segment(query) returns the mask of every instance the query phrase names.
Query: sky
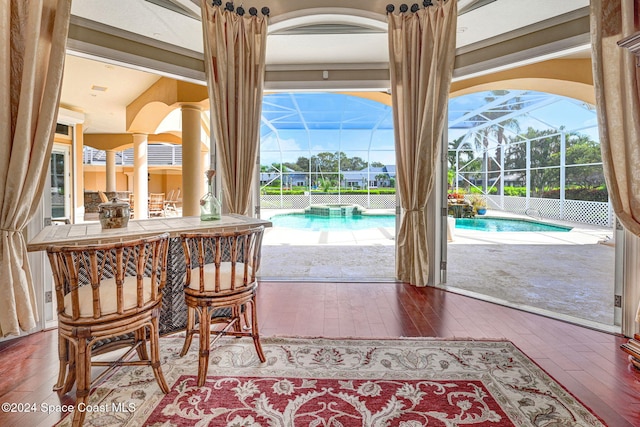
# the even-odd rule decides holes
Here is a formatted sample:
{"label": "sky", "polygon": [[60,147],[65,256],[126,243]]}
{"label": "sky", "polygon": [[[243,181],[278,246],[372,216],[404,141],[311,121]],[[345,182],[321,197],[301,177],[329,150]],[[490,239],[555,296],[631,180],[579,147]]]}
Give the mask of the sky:
{"label": "sky", "polygon": [[[261,128],[261,165],[283,162],[294,162],[300,157],[309,157],[320,152],[330,152],[343,151],[349,157],[358,156],[369,162],[380,162],[384,164],[395,164],[392,107],[371,100],[344,94],[317,92],[306,93],[302,92],[284,93],[264,95],[263,108],[263,120]],[[457,138],[489,118],[505,115],[515,116],[514,110],[524,111],[517,118],[521,130],[525,132],[528,127],[539,129],[558,129],[563,126],[568,131],[577,130],[598,141],[596,109],[578,100],[532,91],[498,91],[475,93],[451,99],[449,103],[449,120],[452,126],[448,131],[449,141]],[[482,113],[489,101],[489,113]]]}

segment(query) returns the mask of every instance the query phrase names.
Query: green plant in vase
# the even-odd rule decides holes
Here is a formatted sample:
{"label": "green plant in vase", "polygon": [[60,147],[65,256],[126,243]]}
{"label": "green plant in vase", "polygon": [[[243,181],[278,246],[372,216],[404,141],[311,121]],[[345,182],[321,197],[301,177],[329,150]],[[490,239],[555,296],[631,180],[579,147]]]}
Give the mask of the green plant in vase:
{"label": "green plant in vase", "polygon": [[200,200],[200,219],[203,221],[217,220],[221,218],[221,202],[215,197],[213,187],[213,179],[215,175],[215,170],[207,170],[205,174],[207,178],[207,192]]}

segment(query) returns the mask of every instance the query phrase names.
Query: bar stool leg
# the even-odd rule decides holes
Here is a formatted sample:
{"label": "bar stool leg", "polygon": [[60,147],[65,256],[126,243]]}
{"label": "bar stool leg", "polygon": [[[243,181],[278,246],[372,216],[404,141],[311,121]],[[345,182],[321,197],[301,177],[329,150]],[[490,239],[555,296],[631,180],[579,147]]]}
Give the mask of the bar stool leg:
{"label": "bar stool leg", "polygon": [[188,306],[187,309],[187,316],[186,335],[182,350],[180,354],[180,358],[186,355],[191,345],[193,336],[196,332],[195,327],[195,308]]}
{"label": "bar stool leg", "polygon": [[157,331],[159,330],[159,321],[157,317],[153,317],[151,320],[150,331],[150,339],[151,365],[157,382],[162,392],[166,394],[170,391],[163,374],[161,367],[158,335]]}
{"label": "bar stool leg", "polygon": [[206,379],[208,367],[210,347],[210,319],[211,313],[209,313],[209,307],[199,307],[200,320],[200,346],[198,370],[198,386],[200,387],[204,385]]}
{"label": "bar stool leg", "polygon": [[266,358],[260,343],[259,336],[257,314],[257,309],[255,300],[250,301],[251,309],[251,314],[252,330],[251,332],[256,350],[258,354],[260,361],[264,363],[266,360]]}

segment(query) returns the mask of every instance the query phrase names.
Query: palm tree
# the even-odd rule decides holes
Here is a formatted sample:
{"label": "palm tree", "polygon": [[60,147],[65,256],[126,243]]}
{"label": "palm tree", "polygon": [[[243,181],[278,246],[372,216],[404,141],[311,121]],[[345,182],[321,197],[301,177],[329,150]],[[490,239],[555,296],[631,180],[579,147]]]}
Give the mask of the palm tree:
{"label": "palm tree", "polygon": [[463,172],[466,173],[476,171],[474,161],[475,157],[472,151],[473,148],[470,144],[466,150],[464,146],[468,144],[468,139],[466,134],[448,143],[448,167],[450,172],[448,184],[452,187],[455,187],[458,180]]}
{"label": "palm tree", "polygon": [[322,178],[319,182],[319,187],[321,188],[322,192],[325,192],[326,193],[330,191],[333,186],[333,184],[331,180],[326,178]]}
{"label": "palm tree", "polygon": [[[520,128],[518,118],[512,117],[501,121],[500,118],[509,115],[522,108],[522,99],[518,97],[513,98],[507,97],[504,103],[499,103],[500,109],[495,111],[491,110],[486,110],[473,119],[484,121],[489,124],[478,131],[481,138],[480,140],[476,139],[476,144],[477,148],[482,150],[483,156],[482,166],[483,182],[482,188],[484,193],[488,194],[489,188],[488,183],[490,174],[492,170],[489,154],[490,138],[494,137],[497,144],[496,153],[494,162],[499,166],[502,162],[502,145],[508,141],[505,135],[505,130],[509,129],[519,134]],[[495,103],[502,97],[509,96],[509,91],[503,90],[495,90],[485,97],[486,104]],[[500,192],[500,181],[498,178],[496,185]],[[502,175],[502,169],[498,172]]]}

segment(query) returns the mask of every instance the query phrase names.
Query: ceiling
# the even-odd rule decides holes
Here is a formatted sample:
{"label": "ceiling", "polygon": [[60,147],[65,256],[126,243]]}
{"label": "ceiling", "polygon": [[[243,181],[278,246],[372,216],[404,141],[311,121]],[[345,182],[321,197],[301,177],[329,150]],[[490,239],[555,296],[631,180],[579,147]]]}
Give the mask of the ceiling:
{"label": "ceiling", "polygon": [[[125,108],[162,75],[206,85],[202,62],[202,32],[199,1],[194,0],[83,0],[72,2],[72,18],[61,100],[62,108],[83,113],[85,118],[84,131],[88,133],[125,133]],[[351,0],[347,9],[340,0],[264,0],[259,3],[249,0],[242,3],[246,10],[254,4],[270,6],[271,12],[267,45],[267,89],[272,75],[281,78],[274,73],[288,73],[309,70],[352,70],[356,78],[347,82],[320,81],[309,83],[309,89],[384,89],[385,80],[374,77],[365,84],[357,77],[367,72],[385,71],[388,60],[386,25],[384,10],[389,0]],[[525,2],[521,0],[459,0],[456,79],[502,67],[559,56],[584,57],[589,55],[589,46],[583,30],[573,35],[570,23],[588,16],[589,0],[538,0]],[[561,35],[555,40],[545,41],[545,45],[514,48],[499,61],[490,49],[501,43],[519,42],[529,34],[541,32],[551,35],[553,30]],[[492,57],[477,59],[483,50]],[[276,88],[281,89],[286,86],[286,82]]]}

